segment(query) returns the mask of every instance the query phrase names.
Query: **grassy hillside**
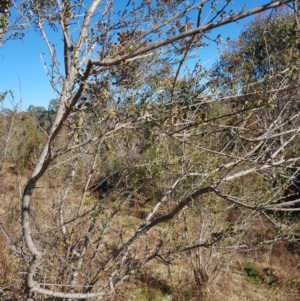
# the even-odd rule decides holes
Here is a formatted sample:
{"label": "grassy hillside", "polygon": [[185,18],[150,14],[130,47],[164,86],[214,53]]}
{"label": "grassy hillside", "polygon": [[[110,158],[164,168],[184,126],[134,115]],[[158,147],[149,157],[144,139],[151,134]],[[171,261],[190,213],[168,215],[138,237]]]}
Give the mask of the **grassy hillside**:
{"label": "grassy hillside", "polygon": [[[157,204],[162,203],[159,210],[154,211],[152,221],[170,215],[178,204],[178,199],[184,199],[195,186],[204,186],[209,181],[204,170],[216,168],[221,162],[226,163],[226,158],[216,157],[214,152],[195,151],[192,142],[183,146],[167,136],[156,138],[157,133],[154,127],[153,131],[123,131],[121,135],[108,140],[103,144],[60,157],[54,162],[44,178],[39,183],[32,199],[33,237],[45,251],[43,262],[36,276],[42,283],[63,283],[74,276],[74,271],[78,266],[77,285],[84,285],[87,277],[94,278],[95,285],[104,285],[108,281],[109,269],[113,268],[115,263],[108,264],[125,242],[131,240]],[[299,300],[300,276],[298,235],[299,231],[298,217],[251,209],[232,203],[212,192],[191,200],[185,208],[171,219],[167,219],[133,242],[118,267],[124,273],[130,272],[121,287],[102,300],[284,300]],[[33,114],[18,113],[1,118],[7,127],[16,129],[8,144],[9,150],[3,161],[0,177],[0,205],[1,227],[0,239],[1,299],[22,300],[24,288],[24,277],[29,259],[24,243],[20,226],[20,198],[32,165],[36,164],[34,155],[40,148],[47,131],[47,125],[41,127]],[[248,175],[231,184],[224,184],[224,190],[236,195],[266,197],[272,184],[259,175]],[[200,144],[216,150],[223,145],[226,134],[212,131],[213,139],[204,134]],[[166,189],[178,178],[178,171],[183,168],[188,169],[190,173],[203,170],[197,178],[184,178],[175,191],[169,194]],[[214,115],[227,109],[219,104],[214,107]],[[37,300],[56,300],[53,298],[37,297]],[[84,249],[89,237],[90,245]],[[85,249],[84,256],[78,255]],[[58,140],[57,148],[62,141]],[[100,267],[106,264],[105,270]]]}

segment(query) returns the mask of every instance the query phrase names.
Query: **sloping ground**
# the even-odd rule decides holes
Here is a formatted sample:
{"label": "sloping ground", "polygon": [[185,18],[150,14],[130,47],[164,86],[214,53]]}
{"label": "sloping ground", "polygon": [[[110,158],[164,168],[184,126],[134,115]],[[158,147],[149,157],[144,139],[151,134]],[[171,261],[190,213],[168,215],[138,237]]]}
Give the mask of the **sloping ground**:
{"label": "sloping ground", "polygon": [[[269,254],[264,254],[257,259],[254,253],[243,256],[239,254],[228,270],[220,275],[215,283],[208,283],[200,287],[196,285],[191,273],[186,273],[184,265],[176,268],[155,266],[149,266],[147,270],[148,274],[139,274],[125,284],[123,288],[115,293],[115,295],[102,299],[108,301],[130,300],[137,301],[204,301],[300,301],[300,257],[295,253],[300,252],[300,245],[297,250],[289,250],[290,246],[288,244],[280,243],[273,247]],[[179,275],[172,274],[172,269],[182,273],[183,278],[186,277],[185,281],[174,283],[174,279]]]}
{"label": "sloping ground", "polygon": [[[288,267],[280,266],[252,261],[243,261],[243,257],[230,268],[227,273],[223,273],[215,285],[211,283],[201,288],[194,286],[190,284],[189,288],[180,287],[157,279],[154,281],[149,277],[148,282],[138,280],[134,282],[134,287],[128,283],[128,291],[125,290],[126,300],[177,301],[183,301],[187,300],[194,301],[198,300],[209,301],[239,301],[243,300],[248,301],[300,301],[300,266],[295,266],[293,270]],[[118,294],[106,299],[108,300],[125,300]],[[291,255],[286,254],[288,258]],[[165,289],[169,286],[169,290]]]}
{"label": "sloping ground", "polygon": [[[199,300],[208,301],[238,301],[245,300],[262,301],[266,300],[275,301],[300,301],[300,243],[279,242],[262,250],[254,250],[236,253],[226,271],[221,273],[214,279],[200,285],[196,283],[194,274],[190,267],[188,254],[175,260],[173,265],[167,265],[157,261],[151,262],[144,270],[137,274],[128,281],[114,294],[100,300],[107,301],[131,300],[136,301],[183,301],[187,300],[194,301]],[[6,171],[0,175],[0,215],[1,229],[10,234],[13,244],[20,245],[21,235],[19,227],[20,217],[20,207],[19,196],[25,184],[25,177],[18,175],[13,166],[7,166]],[[0,231],[0,300],[22,300],[23,288],[23,277],[25,268],[16,255],[14,255],[5,237],[5,232]],[[45,208],[42,201],[38,210],[47,216],[52,208]],[[256,223],[255,233],[261,233],[267,229],[259,229],[260,223]],[[43,199],[43,190],[41,189],[39,195],[39,200]],[[42,298],[36,300],[48,300]]]}
{"label": "sloping ground", "polygon": [[[215,290],[211,290],[207,295],[207,300],[222,301],[220,300],[237,301],[243,300],[252,301],[259,301],[272,300],[279,301],[288,300],[286,301],[300,300],[300,284],[299,277],[300,275],[299,270],[293,275],[288,274],[279,267],[272,267],[272,265],[260,264],[256,262],[249,264],[249,262],[240,263],[242,269],[232,268],[228,275],[224,277],[219,287],[215,287]],[[253,270],[259,272],[251,274],[246,272],[247,267],[251,267]]]}

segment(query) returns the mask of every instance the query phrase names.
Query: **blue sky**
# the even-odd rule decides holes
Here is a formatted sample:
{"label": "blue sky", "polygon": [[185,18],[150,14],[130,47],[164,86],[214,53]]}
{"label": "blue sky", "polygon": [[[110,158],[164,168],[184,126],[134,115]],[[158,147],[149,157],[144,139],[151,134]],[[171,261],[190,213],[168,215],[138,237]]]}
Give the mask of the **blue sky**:
{"label": "blue sky", "polygon": [[[16,101],[22,100],[22,109],[27,109],[30,104],[37,106],[42,106],[47,107],[49,101],[53,98],[57,98],[50,85],[46,75],[41,57],[42,52],[47,54],[47,49],[42,37],[33,30],[28,30],[23,40],[13,40],[6,43],[0,48],[0,92],[9,89],[13,90]],[[227,25],[212,32],[211,36],[215,37],[220,33],[225,40],[228,36],[232,39],[237,38],[245,23],[250,22],[249,17],[237,23]],[[270,2],[261,0],[236,0],[230,8],[239,9],[246,3],[248,9],[260,5]],[[216,45],[212,45],[200,51],[202,62],[207,61],[215,57],[218,53]],[[60,39],[52,33],[52,37],[57,41],[54,43],[59,43]]]}

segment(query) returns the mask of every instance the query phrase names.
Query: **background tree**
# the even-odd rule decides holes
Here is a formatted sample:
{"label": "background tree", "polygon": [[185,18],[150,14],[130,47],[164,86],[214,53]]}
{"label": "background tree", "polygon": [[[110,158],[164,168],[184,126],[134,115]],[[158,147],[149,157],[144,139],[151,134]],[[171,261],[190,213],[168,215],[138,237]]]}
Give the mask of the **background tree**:
{"label": "background tree", "polygon": [[52,114],[54,114],[57,110],[59,102],[59,99],[51,99],[49,102],[48,111]]}
{"label": "background tree", "polygon": [[289,9],[279,9],[269,14],[260,14],[249,24],[245,28],[236,41],[231,42],[229,49],[222,54],[221,59],[215,67],[214,74],[220,83],[220,87],[228,88],[227,93],[235,94],[242,90],[242,93],[250,93],[257,90],[260,85],[261,94],[261,98],[267,95],[267,91],[277,83],[281,83],[275,76],[289,74],[289,84],[294,84],[298,76],[294,69],[298,64],[299,58],[299,29],[294,17],[294,13]]}
{"label": "background tree", "polygon": [[35,114],[41,113],[45,113],[46,111],[46,109],[42,106],[38,106],[30,105],[27,110],[29,112]]}
{"label": "background tree", "polygon": [[[244,120],[236,118],[235,122],[243,126],[251,126],[247,134],[243,136],[244,143],[262,141],[261,135],[272,142],[267,149],[265,143],[260,144],[257,150],[261,151],[260,160],[274,160],[276,156],[271,153],[277,149],[274,154],[279,158],[288,160],[292,156],[298,156],[297,135],[292,135],[289,142],[289,146],[286,150],[287,142],[286,134],[290,131],[298,131],[290,128],[290,124],[297,125],[298,116],[293,113],[299,109],[299,104],[297,95],[299,75],[298,69],[299,61],[299,31],[297,19],[292,11],[288,9],[280,9],[268,14],[262,14],[249,24],[236,41],[232,43],[229,50],[224,53],[212,72],[213,81],[228,98],[233,109],[238,111],[242,109],[250,112]],[[273,178],[276,183],[284,183],[283,188],[290,185],[291,178],[285,179],[289,173],[297,175],[298,169],[280,170],[273,174]],[[291,198],[282,198],[281,203]]]}
{"label": "background tree", "polygon": [[7,26],[9,22],[9,14],[10,4],[10,0],[5,0],[0,2],[0,46],[1,46],[3,38],[4,33],[6,30]]}

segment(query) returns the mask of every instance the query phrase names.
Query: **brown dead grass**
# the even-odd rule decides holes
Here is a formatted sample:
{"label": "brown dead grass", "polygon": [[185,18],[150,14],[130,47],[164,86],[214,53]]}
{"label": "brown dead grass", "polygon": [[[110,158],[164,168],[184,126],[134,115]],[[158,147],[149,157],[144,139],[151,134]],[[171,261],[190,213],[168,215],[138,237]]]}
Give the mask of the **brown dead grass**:
{"label": "brown dead grass", "polygon": [[[195,279],[195,253],[187,253],[172,257],[172,265],[165,264],[158,260],[151,261],[145,268],[130,279],[118,290],[112,295],[101,299],[105,301],[131,300],[136,301],[180,301],[191,300],[216,301],[265,300],[280,301],[285,300],[289,301],[300,300],[300,245],[295,243],[280,242],[270,246],[245,252],[237,252],[232,259],[231,265],[216,277],[212,277],[199,285]],[[11,166],[0,176],[0,217],[2,225],[12,238],[16,245],[21,239],[19,226],[20,216],[19,192],[24,188],[25,177],[19,176]],[[3,296],[16,300],[23,293],[23,275],[25,268],[11,250],[4,236],[0,232],[0,287],[4,292]],[[52,208],[56,205],[55,200],[61,196],[63,190],[53,189],[50,194],[40,183],[40,188],[36,190],[33,200],[33,214],[35,214],[40,228],[38,229],[42,234],[52,223]],[[117,247],[118,235],[118,229],[122,228],[128,237],[134,233],[134,229],[141,223],[140,212],[145,209],[135,206],[124,208],[124,215],[117,218],[111,233],[105,238],[108,246],[113,249]],[[174,224],[170,236],[166,236],[168,247],[171,249],[178,248],[185,243],[182,234],[184,227],[188,227],[192,236],[200,229],[201,222],[196,215],[185,226],[180,221]],[[275,235],[271,225],[267,220],[253,220],[246,238],[248,243],[254,243],[262,239],[270,239]],[[132,248],[138,252],[146,249],[146,244],[150,247],[156,246],[158,234],[155,230],[149,233],[147,243],[136,245]],[[80,199],[80,192],[72,191],[71,196],[72,202],[68,203],[66,215],[77,210]],[[259,270],[259,281],[252,281],[243,268],[250,262]],[[78,231],[86,231],[88,224],[78,224]],[[161,225],[160,232],[168,228],[170,224]],[[225,254],[223,259],[230,259],[230,256]],[[58,246],[55,254],[59,255],[60,250]],[[50,183],[44,183],[45,187],[49,187]],[[113,211],[114,203],[110,203]],[[191,209],[187,214],[193,214]],[[49,233],[49,240],[53,233]],[[208,256],[204,251],[203,256]],[[48,234],[44,234],[46,238]]]}

